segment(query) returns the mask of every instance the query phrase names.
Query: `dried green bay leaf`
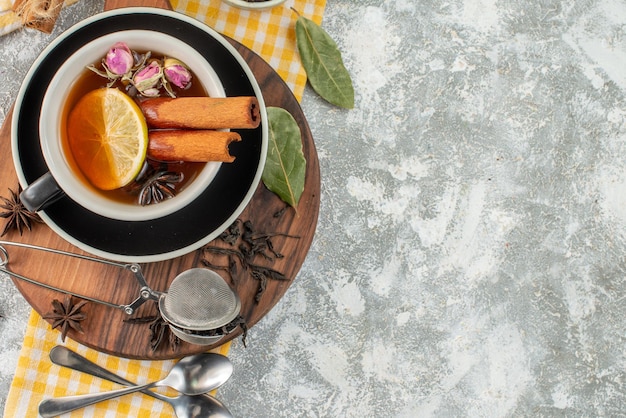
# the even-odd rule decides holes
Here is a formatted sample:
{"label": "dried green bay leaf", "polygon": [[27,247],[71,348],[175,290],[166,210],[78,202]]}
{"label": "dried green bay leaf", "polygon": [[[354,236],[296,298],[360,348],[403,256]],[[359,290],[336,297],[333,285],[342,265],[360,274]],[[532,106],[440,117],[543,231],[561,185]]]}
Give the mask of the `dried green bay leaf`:
{"label": "dried green bay leaf", "polygon": [[268,107],[267,112],[269,124],[269,141],[266,161],[262,175],[263,182],[268,189],[276,194],[289,205],[296,207],[304,189],[306,169],[306,161],[302,149],[302,142],[300,128],[291,114],[282,108],[274,107]]}
{"label": "dried green bay leaf", "polygon": [[337,106],[350,109],[354,107],[354,91],[352,81],[348,72],[344,65],[340,52],[335,42],[321,27],[311,20],[299,15],[296,24],[296,41],[301,60],[312,88],[325,100]]}

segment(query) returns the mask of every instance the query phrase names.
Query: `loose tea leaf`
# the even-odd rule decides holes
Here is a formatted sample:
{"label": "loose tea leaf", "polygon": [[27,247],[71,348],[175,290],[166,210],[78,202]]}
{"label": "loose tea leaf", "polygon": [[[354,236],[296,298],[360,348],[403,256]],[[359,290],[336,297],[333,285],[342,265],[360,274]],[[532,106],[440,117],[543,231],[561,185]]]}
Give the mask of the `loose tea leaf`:
{"label": "loose tea leaf", "polygon": [[262,180],[267,188],[276,194],[284,201],[293,207],[297,206],[304,188],[306,168],[306,161],[302,149],[301,133],[297,123],[290,113],[283,109],[275,107],[268,107],[267,111],[269,123],[269,140],[267,158],[262,176]]}
{"label": "loose tea leaf", "polygon": [[311,86],[322,98],[335,105],[350,109],[354,107],[354,91],[351,78],[343,63],[341,54],[335,42],[321,27],[311,20],[299,15],[296,24],[296,41],[301,60]]}
{"label": "loose tea leaf", "polygon": [[[180,344],[180,339],[173,333],[172,333],[168,324],[159,312],[154,315],[124,319],[124,323],[135,324],[149,324],[150,338],[150,347],[152,352],[154,352],[160,347],[166,335],[170,351],[178,352]],[[155,307],[158,311],[158,304],[155,302]]]}
{"label": "loose tea leaf", "polygon": [[[226,271],[230,276],[234,284],[239,281],[239,274],[248,274],[260,284],[254,299],[258,303],[263,295],[269,280],[285,281],[289,280],[284,274],[272,268],[260,264],[256,261],[273,263],[277,259],[283,258],[285,256],[276,250],[272,238],[277,237],[282,237],[299,239],[299,236],[276,232],[270,233],[256,231],[250,221],[242,221],[238,219],[224,232],[220,235],[219,239],[229,245],[229,249],[215,245],[208,245],[202,248],[206,256],[201,260],[206,267]],[[214,257],[225,257],[227,261],[226,265],[213,263]]]}

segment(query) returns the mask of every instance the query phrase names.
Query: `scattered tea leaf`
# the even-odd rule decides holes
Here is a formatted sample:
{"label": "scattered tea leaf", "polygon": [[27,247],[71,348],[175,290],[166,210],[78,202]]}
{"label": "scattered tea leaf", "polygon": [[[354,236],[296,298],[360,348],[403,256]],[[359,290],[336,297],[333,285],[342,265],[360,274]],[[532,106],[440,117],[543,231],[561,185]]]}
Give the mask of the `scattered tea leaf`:
{"label": "scattered tea leaf", "polygon": [[296,24],[296,41],[301,60],[312,88],[324,99],[337,106],[350,109],[354,107],[354,91],[351,78],[343,63],[341,54],[335,42],[321,27],[311,20],[299,15]]}
{"label": "scattered tea leaf", "polygon": [[267,112],[269,124],[269,140],[266,163],[262,175],[262,179],[266,187],[277,195],[284,201],[293,207],[296,207],[304,188],[306,168],[306,161],[302,149],[301,133],[297,123],[291,114],[282,108],[268,107]]}
{"label": "scattered tea leaf", "polygon": [[[298,239],[301,237],[279,232],[260,232],[256,230],[251,221],[238,219],[218,238],[224,243],[228,244],[228,248],[220,245],[208,245],[203,248],[204,255],[202,262],[205,266],[215,270],[223,270],[230,275],[232,282],[236,287],[243,275],[251,277],[259,283],[255,297],[255,302],[259,303],[270,280],[286,281],[290,279],[279,271],[266,265],[285,256],[276,250],[273,238],[279,237]],[[217,258],[225,258],[225,262],[215,262]]]}
{"label": "scattered tea leaf", "polygon": [[124,323],[135,324],[149,324],[150,338],[149,343],[152,353],[158,350],[167,335],[168,346],[170,350],[174,352],[178,352],[181,341],[171,330],[166,320],[163,318],[158,310],[158,303],[154,303],[157,309],[157,313],[154,315],[124,319]]}

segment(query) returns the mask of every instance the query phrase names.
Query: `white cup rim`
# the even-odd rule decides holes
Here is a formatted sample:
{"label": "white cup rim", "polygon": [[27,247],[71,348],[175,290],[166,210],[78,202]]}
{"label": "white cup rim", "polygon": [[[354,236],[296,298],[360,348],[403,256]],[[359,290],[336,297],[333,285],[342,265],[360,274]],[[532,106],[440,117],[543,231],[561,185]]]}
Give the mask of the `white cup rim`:
{"label": "white cup rim", "polygon": [[[179,59],[187,64],[192,70],[209,95],[213,97],[225,97],[225,92],[218,76],[206,59],[191,47],[175,37],[160,32],[134,29],[107,34],[84,45],[68,58],[58,69],[46,90],[42,104],[42,116],[40,120],[40,141],[43,155],[49,170],[63,191],[74,201],[92,212],[112,219],[126,221],[145,221],[160,218],[171,214],[181,209],[193,201],[211,183],[221,164],[217,162],[208,162],[196,178],[174,197],[156,204],[142,206],[138,204],[116,201],[106,197],[94,187],[77,177],[62,149],[61,138],[62,125],[60,115],[72,83],[87,70],[85,66],[99,61],[115,42],[126,42],[131,49],[142,51],[151,50],[150,46],[158,45],[158,53]],[[45,117],[47,115],[59,115],[55,118]]]}

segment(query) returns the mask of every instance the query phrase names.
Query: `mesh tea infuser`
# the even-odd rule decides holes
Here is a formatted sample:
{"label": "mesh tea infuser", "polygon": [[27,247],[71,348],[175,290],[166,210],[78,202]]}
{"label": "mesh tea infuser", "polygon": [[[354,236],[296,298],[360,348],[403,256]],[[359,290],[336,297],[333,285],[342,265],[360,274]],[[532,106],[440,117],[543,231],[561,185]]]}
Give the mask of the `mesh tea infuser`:
{"label": "mesh tea infuser", "polygon": [[[122,310],[129,315],[133,314],[139,306],[149,300],[157,301],[160,314],[168,323],[173,332],[185,341],[196,344],[207,345],[222,337],[207,339],[194,338],[193,332],[214,330],[230,323],[239,315],[241,304],[238,296],[220,275],[211,270],[200,268],[194,268],[184,271],[174,278],[167,292],[158,292],[149,287],[138,264],[126,264],[65,251],[28,244],[5,241],[0,241],[0,271],[20,280],[52,290],[71,295],[86,300]],[[9,255],[4,245],[20,247],[63,255],[113,266],[130,271],[134,276],[140,286],[138,298],[126,305],[121,305],[79,294],[37,281],[14,272],[8,269]]]}

